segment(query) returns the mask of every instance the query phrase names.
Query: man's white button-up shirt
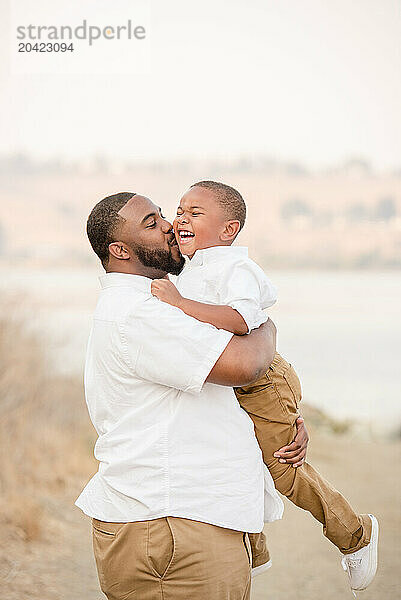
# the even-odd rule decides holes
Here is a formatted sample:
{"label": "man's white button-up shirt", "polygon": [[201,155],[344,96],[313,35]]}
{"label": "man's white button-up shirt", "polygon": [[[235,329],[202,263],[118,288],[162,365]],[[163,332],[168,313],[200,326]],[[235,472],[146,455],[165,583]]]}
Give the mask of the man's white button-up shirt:
{"label": "man's white button-up shirt", "polygon": [[255,437],[252,422],[239,405],[231,388],[204,382],[210,371],[232,337],[230,333],[200,322],[152,296],[150,290],[151,280],[140,276],[110,272],[101,278],[102,289],[95,313],[87,351],[85,371],[85,393],[90,416],[99,436],[94,450],[100,467],[75,503],[88,515],[104,521],[123,522],[153,519],[166,516],[173,516],[197,520],[240,531],[259,532],[263,525],[263,499],[264,475],[261,453]]}
{"label": "man's white button-up shirt", "polygon": [[[277,299],[277,289],[259,266],[248,257],[248,251],[247,247],[231,246],[217,246],[204,249],[197,250],[192,259],[188,261],[181,274],[173,280],[181,294],[186,298],[205,303],[230,306],[240,313],[248,326],[249,331],[257,327],[267,320],[267,316],[264,311],[275,303]],[[269,470],[264,465],[265,493],[264,518],[266,522],[273,521],[282,517],[283,511],[283,504],[277,493]]]}

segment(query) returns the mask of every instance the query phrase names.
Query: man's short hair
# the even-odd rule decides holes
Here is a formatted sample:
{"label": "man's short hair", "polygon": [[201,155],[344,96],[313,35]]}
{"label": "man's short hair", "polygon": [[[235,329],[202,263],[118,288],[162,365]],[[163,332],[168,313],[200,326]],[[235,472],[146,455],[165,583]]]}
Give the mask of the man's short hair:
{"label": "man's short hair", "polygon": [[114,236],[119,225],[126,221],[117,213],[136,194],[131,192],[120,192],[103,199],[95,205],[90,214],[87,221],[87,233],[91,246],[101,261],[104,268],[106,268],[109,260],[109,244],[116,241]]}
{"label": "man's short hair", "polygon": [[242,229],[245,223],[246,215],[246,205],[240,193],[234,188],[223,183],[212,181],[201,181],[191,185],[191,188],[196,187],[200,187],[208,189],[214,192],[216,199],[224,210],[228,219],[238,220],[240,223],[240,230]]}

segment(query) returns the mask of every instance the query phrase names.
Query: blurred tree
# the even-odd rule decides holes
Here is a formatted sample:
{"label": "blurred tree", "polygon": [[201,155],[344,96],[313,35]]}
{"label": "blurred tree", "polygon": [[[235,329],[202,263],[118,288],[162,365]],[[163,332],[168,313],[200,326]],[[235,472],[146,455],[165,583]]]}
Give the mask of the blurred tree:
{"label": "blurred tree", "polygon": [[303,165],[299,163],[291,162],[292,163],[287,163],[285,166],[286,172],[291,176],[304,176],[308,175],[308,171],[306,167]]}
{"label": "blurred tree", "polygon": [[361,202],[356,202],[347,207],[346,214],[347,218],[350,222],[355,223],[365,220],[367,220],[368,216],[368,211],[366,206]]}
{"label": "blurred tree", "polygon": [[342,170],[346,173],[350,175],[365,175],[372,174],[373,170],[370,162],[362,158],[354,158],[344,162]]}
{"label": "blurred tree", "polygon": [[396,202],[392,196],[387,196],[380,199],[377,203],[374,215],[375,219],[378,220],[386,221],[390,220],[396,216],[397,212]]}
{"label": "blurred tree", "polygon": [[305,200],[294,198],[283,203],[281,207],[281,216],[283,220],[291,219],[290,220],[300,217],[309,217],[312,215],[312,211],[310,207]]}

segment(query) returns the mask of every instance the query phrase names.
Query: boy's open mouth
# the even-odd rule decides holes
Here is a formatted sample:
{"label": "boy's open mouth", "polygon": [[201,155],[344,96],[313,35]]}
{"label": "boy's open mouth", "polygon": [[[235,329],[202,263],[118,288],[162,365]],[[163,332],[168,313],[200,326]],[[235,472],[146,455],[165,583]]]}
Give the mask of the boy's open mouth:
{"label": "boy's open mouth", "polygon": [[195,234],[187,230],[180,230],[178,231],[177,231],[180,243],[184,243],[184,244],[188,242],[195,237]]}

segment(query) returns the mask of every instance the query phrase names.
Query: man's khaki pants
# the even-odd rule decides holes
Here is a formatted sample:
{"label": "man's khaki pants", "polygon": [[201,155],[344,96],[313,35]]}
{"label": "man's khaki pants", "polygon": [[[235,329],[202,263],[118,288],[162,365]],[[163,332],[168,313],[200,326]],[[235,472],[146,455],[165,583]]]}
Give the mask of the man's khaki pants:
{"label": "man's khaki pants", "polygon": [[[272,455],[278,449],[292,442],[296,435],[295,421],[299,415],[298,406],[301,399],[301,385],[293,367],[276,353],[274,360],[265,375],[253,384],[244,388],[235,388],[234,391],[241,406],[253,420],[256,436],[263,454],[263,459],[271,474],[277,489],[297,506],[311,513],[323,526],[324,535],[344,554],[352,553],[369,544],[371,532],[371,521],[368,515],[358,515],[343,496],[310,465],[306,463],[296,469],[289,464],[283,464]],[[256,567],[267,562],[269,557],[264,534],[249,535],[252,549],[252,566]]]}
{"label": "man's khaki pants", "polygon": [[108,523],[93,519],[92,523],[94,552],[101,589],[109,600],[250,600],[250,556],[249,543],[246,534],[200,522],[176,517],[166,517],[153,520],[127,523]]}

